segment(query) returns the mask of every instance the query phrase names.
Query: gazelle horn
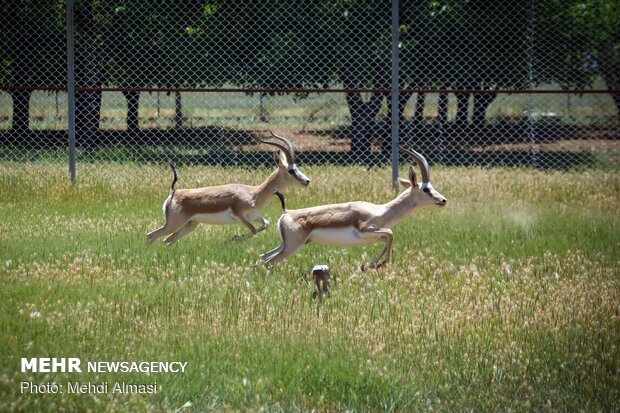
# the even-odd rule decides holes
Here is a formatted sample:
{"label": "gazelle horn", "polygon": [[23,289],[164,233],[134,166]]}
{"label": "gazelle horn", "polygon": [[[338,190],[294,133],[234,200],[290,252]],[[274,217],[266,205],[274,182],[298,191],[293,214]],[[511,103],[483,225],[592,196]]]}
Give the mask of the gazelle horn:
{"label": "gazelle horn", "polygon": [[430,182],[430,173],[428,164],[425,158],[419,153],[413,150],[409,149],[399,146],[400,151],[408,155],[413,158],[419,167],[421,171],[422,179],[422,183],[426,183]]}

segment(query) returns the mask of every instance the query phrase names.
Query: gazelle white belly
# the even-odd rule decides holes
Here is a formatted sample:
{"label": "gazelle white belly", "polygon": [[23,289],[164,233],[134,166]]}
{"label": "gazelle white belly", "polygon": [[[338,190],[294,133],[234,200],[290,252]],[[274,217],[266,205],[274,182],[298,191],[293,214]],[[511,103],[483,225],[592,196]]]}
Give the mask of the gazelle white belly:
{"label": "gazelle white belly", "polygon": [[228,209],[226,210],[214,213],[206,213],[196,214],[192,216],[191,221],[210,224],[221,225],[232,224],[237,222],[232,215],[232,210]]}
{"label": "gazelle white belly", "polygon": [[378,238],[374,238],[370,237],[362,238],[358,229],[354,227],[345,227],[341,228],[331,228],[313,229],[310,235],[309,241],[319,244],[325,245],[346,246],[366,245],[375,242]]}

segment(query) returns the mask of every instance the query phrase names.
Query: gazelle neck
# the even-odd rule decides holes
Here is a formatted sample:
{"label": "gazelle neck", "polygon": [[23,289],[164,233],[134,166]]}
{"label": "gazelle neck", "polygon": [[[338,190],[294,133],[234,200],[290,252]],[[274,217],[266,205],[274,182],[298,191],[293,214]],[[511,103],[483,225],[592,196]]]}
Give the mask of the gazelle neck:
{"label": "gazelle neck", "polygon": [[280,171],[281,170],[277,169],[269,175],[261,184],[256,187],[256,202],[255,200],[256,209],[261,210],[267,206],[274,196],[274,190],[277,188],[283,190],[287,185],[280,177]]}
{"label": "gazelle neck", "polygon": [[400,194],[394,199],[383,205],[384,210],[381,216],[382,226],[390,228],[411,214],[417,205],[410,193],[411,189],[407,189]]}

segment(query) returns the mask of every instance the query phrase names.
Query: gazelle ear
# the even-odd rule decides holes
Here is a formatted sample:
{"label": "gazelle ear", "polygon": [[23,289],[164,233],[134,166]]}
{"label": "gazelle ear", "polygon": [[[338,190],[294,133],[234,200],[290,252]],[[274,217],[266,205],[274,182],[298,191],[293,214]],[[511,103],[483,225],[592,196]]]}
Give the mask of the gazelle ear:
{"label": "gazelle ear", "polygon": [[288,161],[285,154],[281,150],[277,152],[279,159],[279,164],[281,165],[288,166]]}
{"label": "gazelle ear", "polygon": [[410,181],[399,177],[398,180],[398,181],[404,188],[408,188],[411,187],[411,183]]}
{"label": "gazelle ear", "polygon": [[408,171],[409,181],[411,182],[412,186],[417,186],[417,180],[415,172],[413,167],[411,166],[410,166]]}
{"label": "gazelle ear", "polygon": [[273,152],[273,157],[276,164],[277,165],[279,166],[280,164],[280,151],[276,151],[278,152]]}

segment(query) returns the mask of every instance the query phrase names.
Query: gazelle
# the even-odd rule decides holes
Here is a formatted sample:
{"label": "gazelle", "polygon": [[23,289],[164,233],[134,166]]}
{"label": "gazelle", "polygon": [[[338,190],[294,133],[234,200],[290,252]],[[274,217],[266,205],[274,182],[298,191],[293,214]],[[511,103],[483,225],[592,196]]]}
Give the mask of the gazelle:
{"label": "gazelle", "polygon": [[423,182],[418,185],[413,167],[409,167],[409,180],[399,178],[399,183],[407,189],[390,202],[380,205],[362,201],[319,206],[296,210],[285,210],[283,195],[277,193],[282,204],[283,213],[277,224],[282,244],[274,249],[261,255],[260,262],[267,266],[279,263],[300,249],[305,243],[312,242],[325,245],[348,246],[365,245],[381,241],[385,242],[385,247],[369,264],[369,268],[379,268],[391,259],[393,234],[390,228],[411,214],[415,208],[429,206],[445,206],[447,202],[446,198],[434,189],[430,183],[428,163],[422,155],[415,151],[400,147],[401,151],[412,157],[420,168]]}
{"label": "gazelle", "polygon": [[[295,163],[295,154],[293,145],[289,140],[272,132],[272,136],[282,142],[259,140],[258,141],[275,147],[280,150],[274,157],[278,167],[263,183],[257,186],[252,186],[240,184],[232,184],[191,189],[179,189],[175,190],[174,186],[178,178],[174,165],[170,164],[173,174],[173,180],[168,198],[164,202],[162,208],[166,222],[164,226],[147,234],[147,242],[152,242],[160,237],[169,236],[163,241],[168,245],[175,242],[195,229],[199,223],[217,224],[222,225],[240,223],[246,226],[250,232],[238,238],[247,238],[253,236],[269,227],[269,222],[260,215],[261,211],[266,207],[273,198],[275,187],[284,188],[291,185],[308,186],[310,182],[309,178],[299,170]],[[258,222],[260,226],[256,229],[252,221]]]}

